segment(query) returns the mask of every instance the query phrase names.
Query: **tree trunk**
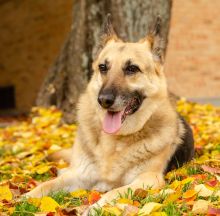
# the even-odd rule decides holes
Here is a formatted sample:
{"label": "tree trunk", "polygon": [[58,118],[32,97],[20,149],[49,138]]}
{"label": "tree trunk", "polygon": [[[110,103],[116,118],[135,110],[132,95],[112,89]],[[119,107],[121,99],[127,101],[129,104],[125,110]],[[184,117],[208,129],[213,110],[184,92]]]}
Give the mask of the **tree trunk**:
{"label": "tree trunk", "polygon": [[75,109],[79,94],[82,92],[91,76],[92,72],[91,66],[96,49],[98,47],[100,34],[103,21],[108,13],[112,13],[112,20],[114,28],[120,37],[126,40],[135,41],[146,35],[147,31],[156,19],[157,15],[160,15],[162,19],[162,37],[167,45],[167,42],[169,27],[171,12],[171,6],[172,0],[74,0],[73,15],[73,22],[71,31],[58,58],[46,77],[38,95],[37,102],[37,106],[48,106],[55,105],[62,110],[64,114],[64,122],[71,123],[75,121],[76,113],[76,109]]}

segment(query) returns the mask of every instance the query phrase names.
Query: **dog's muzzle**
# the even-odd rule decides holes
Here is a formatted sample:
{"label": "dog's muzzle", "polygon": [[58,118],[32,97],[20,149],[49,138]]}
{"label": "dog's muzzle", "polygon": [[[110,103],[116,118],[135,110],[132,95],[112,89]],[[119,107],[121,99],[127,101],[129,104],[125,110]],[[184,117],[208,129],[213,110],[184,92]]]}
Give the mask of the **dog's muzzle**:
{"label": "dog's muzzle", "polygon": [[98,102],[103,108],[107,109],[111,107],[114,103],[116,98],[116,93],[111,89],[106,89],[101,91],[100,90],[98,97]]}

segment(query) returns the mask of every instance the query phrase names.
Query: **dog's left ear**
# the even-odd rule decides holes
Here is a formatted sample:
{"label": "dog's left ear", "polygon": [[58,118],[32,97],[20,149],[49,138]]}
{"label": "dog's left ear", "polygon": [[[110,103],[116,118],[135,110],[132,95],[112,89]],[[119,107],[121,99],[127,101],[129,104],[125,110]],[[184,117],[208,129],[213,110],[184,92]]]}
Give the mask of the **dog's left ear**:
{"label": "dog's left ear", "polygon": [[[145,40],[147,40],[150,45],[151,50],[155,61],[162,63],[164,62],[165,46],[165,44],[161,34],[161,25],[162,21],[160,16],[157,16],[156,20],[154,24],[150,29],[149,32],[146,37]],[[144,39],[140,40],[143,41],[143,40]]]}
{"label": "dog's left ear", "polygon": [[117,35],[113,27],[112,23],[111,14],[109,13],[106,18],[104,22],[103,29],[101,37],[101,44],[102,46],[106,45],[108,41],[113,40],[118,41],[120,40]]}

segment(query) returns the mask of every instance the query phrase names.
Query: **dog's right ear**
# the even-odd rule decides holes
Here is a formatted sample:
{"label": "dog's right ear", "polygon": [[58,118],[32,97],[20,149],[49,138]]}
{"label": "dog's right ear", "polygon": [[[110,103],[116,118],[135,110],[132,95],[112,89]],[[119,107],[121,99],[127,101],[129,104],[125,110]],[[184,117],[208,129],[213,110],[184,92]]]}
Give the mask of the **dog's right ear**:
{"label": "dog's right ear", "polygon": [[161,35],[161,29],[162,21],[160,16],[157,16],[156,20],[154,24],[151,28],[149,34],[148,33],[147,38],[150,44],[153,55],[155,59],[156,60],[161,62],[162,64],[164,60],[165,46],[165,44],[163,39]]}
{"label": "dog's right ear", "polygon": [[106,45],[108,41],[113,40],[118,41],[120,40],[117,35],[113,27],[111,19],[111,14],[109,13],[106,18],[104,22],[101,38],[101,46],[105,46]]}

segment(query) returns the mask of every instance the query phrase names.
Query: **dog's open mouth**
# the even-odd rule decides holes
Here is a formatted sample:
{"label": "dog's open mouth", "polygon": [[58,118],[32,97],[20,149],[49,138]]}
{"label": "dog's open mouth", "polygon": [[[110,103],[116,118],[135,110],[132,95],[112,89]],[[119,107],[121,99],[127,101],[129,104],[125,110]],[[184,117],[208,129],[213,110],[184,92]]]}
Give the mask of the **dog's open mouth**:
{"label": "dog's open mouth", "polygon": [[105,133],[112,134],[116,133],[120,128],[121,128],[122,124],[126,118],[127,115],[131,115],[135,112],[137,111],[140,106],[142,101],[139,98],[135,97],[133,98],[132,98],[124,108],[123,110],[117,112],[111,111],[108,110],[105,115],[103,123],[103,129]]}

